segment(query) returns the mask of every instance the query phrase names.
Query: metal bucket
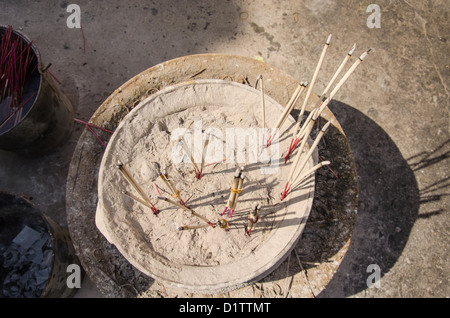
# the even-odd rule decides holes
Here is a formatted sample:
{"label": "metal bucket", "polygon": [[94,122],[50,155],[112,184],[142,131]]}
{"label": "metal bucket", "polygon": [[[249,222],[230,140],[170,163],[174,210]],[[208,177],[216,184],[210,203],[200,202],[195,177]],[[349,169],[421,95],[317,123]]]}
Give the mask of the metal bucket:
{"label": "metal bucket", "polygon": [[[37,68],[30,71],[28,84],[24,87],[21,111],[14,115],[8,119],[7,113],[0,121],[0,149],[11,151],[27,156],[36,156],[46,154],[67,139],[70,135],[72,131],[74,123],[74,112],[71,104],[67,97],[58,89],[48,70],[44,68],[38,49],[31,43],[31,52],[36,57],[37,63]],[[18,31],[13,30],[13,35],[20,37],[27,45],[31,42],[27,37]],[[0,26],[0,36],[4,34],[9,28],[5,26]]]}
{"label": "metal bucket", "polygon": [[72,297],[76,292],[76,288],[70,288],[66,282],[71,272],[67,272],[68,266],[72,264],[80,265],[67,231],[33,206],[27,199],[8,193],[0,192],[0,298],[65,298]]}

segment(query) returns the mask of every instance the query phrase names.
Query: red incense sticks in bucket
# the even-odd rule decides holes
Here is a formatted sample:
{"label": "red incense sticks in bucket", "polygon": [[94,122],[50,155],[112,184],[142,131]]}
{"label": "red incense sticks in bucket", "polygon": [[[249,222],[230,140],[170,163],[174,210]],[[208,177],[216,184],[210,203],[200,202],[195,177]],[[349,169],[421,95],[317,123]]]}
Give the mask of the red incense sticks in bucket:
{"label": "red incense sticks in bucket", "polygon": [[[22,103],[27,83],[31,74],[37,66],[37,61],[34,53],[31,47],[32,41],[28,43],[19,36],[13,32],[12,26],[8,26],[8,28],[1,37],[0,41],[0,107],[10,106],[9,114],[12,114],[20,109],[26,103]],[[5,118],[12,117],[10,115]]]}

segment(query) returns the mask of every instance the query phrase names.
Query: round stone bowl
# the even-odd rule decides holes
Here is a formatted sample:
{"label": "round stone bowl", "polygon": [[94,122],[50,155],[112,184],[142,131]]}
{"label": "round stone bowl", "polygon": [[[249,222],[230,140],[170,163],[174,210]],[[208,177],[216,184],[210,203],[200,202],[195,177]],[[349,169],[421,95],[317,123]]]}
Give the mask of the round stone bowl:
{"label": "round stone bowl", "polygon": [[[261,129],[261,96],[260,91],[251,87],[233,82],[215,79],[205,79],[186,82],[167,87],[143,100],[122,120],[109,141],[100,166],[98,188],[98,204],[96,214],[96,226],[110,243],[114,244],[123,256],[140,271],[153,278],[191,292],[212,293],[223,292],[242,287],[259,280],[271,273],[290,253],[300,237],[311,210],[314,194],[314,175],[310,176],[302,185],[282,201],[280,196],[285,186],[292,162],[284,163],[283,153],[288,148],[291,137],[289,133],[295,123],[294,119],[289,116],[270,147],[273,152],[270,160],[242,164],[253,169],[244,170],[256,184],[270,184],[273,200],[261,209],[261,222],[270,218],[272,227],[256,247],[249,251],[216,264],[182,262],[179,257],[163,253],[156,248],[156,242],[152,241],[151,234],[155,230],[152,217],[159,220],[169,217],[164,209],[156,216],[147,210],[147,214],[144,218],[142,213],[132,213],[138,204],[123,195],[123,190],[133,191],[121,176],[116,166],[119,161],[130,168],[132,175],[137,179],[141,178],[136,165],[137,158],[150,161],[172,160],[167,154],[163,159],[163,152],[149,151],[145,154],[137,153],[138,144],[153,136],[149,131],[158,121],[175,116],[182,116],[183,112],[201,115],[205,121],[215,122],[215,116],[220,108],[230,116],[229,125],[237,127],[250,124],[255,129]],[[220,215],[226,203],[226,197],[222,202],[213,204],[206,199],[196,204],[195,210],[214,221],[227,217]],[[222,242],[233,236],[242,240],[252,241],[243,231],[238,231],[232,225],[228,232],[218,227],[195,230],[201,233],[214,233],[215,241]],[[274,127],[284,107],[265,94],[266,116],[266,127]],[[223,192],[230,191],[230,185],[234,169],[225,169],[225,174]],[[313,167],[317,161],[317,153],[307,160],[304,172]],[[176,227],[167,228],[167,240],[176,240]],[[242,193],[242,202],[250,201],[252,193],[250,190]],[[150,195],[153,190],[153,181],[142,187]],[[205,235],[203,239],[207,245],[211,237]],[[239,120],[245,117],[254,118],[248,122]],[[275,169],[270,173],[265,170],[268,166]],[[164,127],[170,131],[175,127]],[[192,183],[203,181],[194,179]],[[232,162],[226,167],[233,167]]]}

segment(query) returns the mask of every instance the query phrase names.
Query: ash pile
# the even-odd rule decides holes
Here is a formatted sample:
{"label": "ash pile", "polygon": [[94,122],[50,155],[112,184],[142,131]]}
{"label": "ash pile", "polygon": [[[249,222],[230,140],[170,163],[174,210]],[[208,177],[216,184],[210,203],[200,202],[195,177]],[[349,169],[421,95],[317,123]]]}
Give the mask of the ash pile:
{"label": "ash pile", "polygon": [[45,287],[49,277],[52,263],[52,246],[51,237],[46,229],[38,227],[35,229],[25,225],[19,233],[11,242],[7,248],[0,246],[0,260],[2,264],[0,271],[0,298],[36,298],[40,297]]}

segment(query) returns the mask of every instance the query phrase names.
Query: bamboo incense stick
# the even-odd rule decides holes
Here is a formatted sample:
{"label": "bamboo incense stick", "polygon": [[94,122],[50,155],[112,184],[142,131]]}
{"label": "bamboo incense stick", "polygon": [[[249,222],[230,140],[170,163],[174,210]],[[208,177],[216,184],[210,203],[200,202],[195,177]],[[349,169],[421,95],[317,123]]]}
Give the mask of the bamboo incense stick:
{"label": "bamboo incense stick", "polygon": [[[329,86],[326,89],[316,104],[318,110],[317,117],[320,117],[321,113],[334,97],[338,91],[344,84],[355,70],[362,62],[371,50],[370,48],[359,57],[359,58],[351,67],[346,73],[333,90],[327,98],[323,102],[323,97],[329,89]],[[298,142],[305,133],[305,127],[307,127],[311,118],[311,114],[310,114],[297,136],[296,139],[291,142],[291,146],[285,158],[285,163],[293,150]],[[333,77],[328,86],[332,85],[338,75],[342,70],[343,66],[354,52],[356,45],[354,45],[347,55],[340,67]],[[313,109],[316,110],[316,108]]]}
{"label": "bamboo incense stick", "polygon": [[208,145],[210,141],[210,136],[212,135],[207,134],[207,139],[205,141],[203,148],[202,156],[201,167],[199,174],[198,179],[201,179],[203,175],[203,170],[205,166],[206,155],[207,153]]}
{"label": "bamboo incense stick", "polygon": [[321,105],[326,99],[325,97],[328,92],[343,69],[353,54],[356,48],[356,42],[351,49],[348,52],[344,59],[341,63],[337,70],[319,98],[314,107],[314,109],[320,107]]}
{"label": "bamboo incense stick", "polygon": [[191,230],[196,229],[205,228],[211,225],[204,223],[206,224],[189,225],[182,226],[178,227],[178,230],[182,231],[185,230]]}
{"label": "bamboo incense stick", "polygon": [[291,191],[292,191],[298,186],[311,174],[320,168],[328,165],[332,163],[329,161],[323,161],[321,162],[306,172],[296,179],[294,181],[290,190]]}
{"label": "bamboo incense stick", "polygon": [[264,87],[262,75],[259,75],[256,81],[255,87],[256,89],[256,85],[260,80],[261,84],[261,88],[260,90],[261,94],[262,122],[262,149],[264,148],[265,138],[266,121],[265,110],[264,88]]}
{"label": "bamboo incense stick", "polygon": [[343,69],[353,54],[356,48],[356,44],[354,44],[352,48],[349,51],[340,65],[330,81],[329,82],[327,86],[324,90],[321,96],[322,97],[326,95],[324,94],[327,94],[329,90],[335,81],[336,79]]}
{"label": "bamboo incense stick", "polygon": [[261,75],[259,75],[256,81],[259,82],[261,82],[261,86],[260,90],[261,94],[261,100],[262,118],[262,126],[264,132],[266,122],[265,113],[265,104],[264,91],[264,87],[263,76]]}
{"label": "bamboo incense stick", "polygon": [[248,217],[248,223],[246,227],[246,234],[250,236],[253,230],[254,225],[259,221],[259,213],[261,206],[261,205],[257,203],[252,206],[250,213]]}
{"label": "bamboo incense stick", "polygon": [[152,205],[151,207],[148,203],[132,194],[126,191],[122,191],[123,194],[134,200],[151,209],[152,209]]}
{"label": "bamboo incense stick", "polygon": [[198,214],[198,213],[191,209],[181,204],[166,197],[158,196],[157,195],[157,199],[165,201],[175,206],[184,210],[185,211],[189,212],[193,215],[199,218],[205,222],[209,225],[213,227],[216,226],[205,217]]}
{"label": "bamboo incense stick", "polygon": [[303,169],[306,164],[307,160],[311,157],[316,148],[317,148],[318,144],[330,125],[333,121],[331,120],[325,124],[314,141],[307,154],[303,159],[300,165],[299,164],[299,169],[294,180],[299,176]]}
{"label": "bamboo incense stick", "polygon": [[[287,185],[290,184],[292,178],[302,154],[305,145],[308,137],[304,137],[306,138],[303,138],[301,144],[294,162],[289,173],[287,181]],[[306,129],[306,136],[309,136],[310,133],[315,122],[317,118],[316,114],[315,114],[309,123]]]}
{"label": "bamboo incense stick", "polygon": [[180,192],[176,187],[172,180],[168,175],[166,169],[163,169],[163,171],[159,171],[159,175],[160,177],[169,189],[169,190],[171,193],[172,197],[173,197],[179,200],[179,202],[183,205],[185,205],[185,203],[180,196]]}
{"label": "bamboo incense stick", "polygon": [[293,152],[297,145],[299,141],[303,138],[309,123],[311,119],[318,110],[319,109],[313,109],[308,116],[306,120],[304,125],[301,128],[297,136],[291,140],[291,143],[287,153],[285,157],[285,164],[289,158],[291,153]]}
{"label": "bamboo incense stick", "polygon": [[[274,128],[275,130],[281,128],[287,118],[294,107],[297,101],[302,94],[304,90],[308,84],[307,82],[301,82],[297,87],[288,103],[285,107]],[[267,142],[267,146],[271,146],[270,145],[273,140],[275,133],[273,133],[269,138]]]}
{"label": "bamboo incense stick", "polygon": [[295,102],[298,97],[301,90],[304,86],[304,82],[301,82],[297,87],[288,103],[285,107],[275,126],[275,128],[280,128],[284,122],[288,115],[291,111]]}
{"label": "bamboo incense stick", "polygon": [[329,96],[324,103],[320,106],[319,111],[319,116],[324,109],[334,97],[338,91],[344,84],[352,74],[355,70],[363,61],[371,50],[372,49],[369,49],[361,55],[358,60],[354,62],[354,63],[339,82],[338,83],[330,94]]}
{"label": "bamboo incense stick", "polygon": [[159,212],[153,204],[150,199],[132,176],[128,170],[123,164],[119,162],[118,164],[118,168],[121,173],[121,174],[128,182],[139,194],[142,198],[148,205],[152,207],[152,210],[154,214],[158,214]]}
{"label": "bamboo incense stick", "polygon": [[[306,128],[307,125],[303,125],[300,130],[296,137],[299,141],[304,136]],[[310,121],[314,115],[314,114],[319,110],[316,108],[312,110],[308,116],[305,122],[305,124],[310,122],[308,121]]]}
{"label": "bamboo incense stick", "polygon": [[192,151],[190,151],[187,147],[187,146],[184,141],[183,136],[178,140],[180,141],[185,152],[188,155],[191,162],[194,168],[194,171],[197,177],[197,179],[200,174],[200,170],[195,162],[195,161],[192,155]]}
{"label": "bamboo incense stick", "polygon": [[314,86],[319,72],[323,63],[323,61],[330,43],[332,35],[330,34],[328,37],[323,49],[314,73],[306,95],[301,108],[300,114],[299,116],[293,132],[293,137],[295,136],[302,120],[303,115],[305,110]]}

